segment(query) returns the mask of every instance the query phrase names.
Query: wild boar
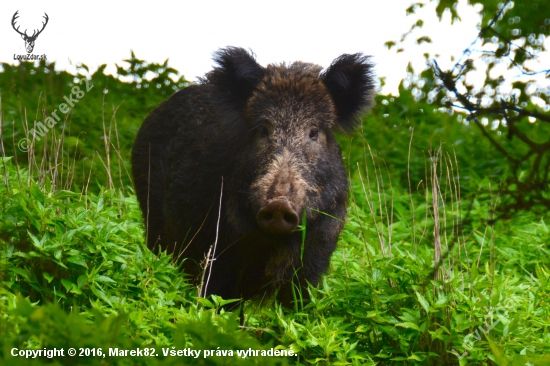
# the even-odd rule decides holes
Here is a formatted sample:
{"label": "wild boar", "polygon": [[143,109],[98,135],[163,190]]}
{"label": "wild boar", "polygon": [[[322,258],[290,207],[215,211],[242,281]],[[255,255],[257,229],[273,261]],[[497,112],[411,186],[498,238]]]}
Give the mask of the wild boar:
{"label": "wild boar", "polygon": [[[202,295],[216,294],[226,298],[269,298],[273,293],[286,306],[292,305],[296,295],[309,284],[316,286],[327,269],[345,220],[348,195],[348,184],[340,150],[334,134],[351,132],[360,122],[360,117],[373,103],[375,81],[371,57],[360,54],[342,54],[325,70],[314,64],[300,62],[273,64],[263,67],[257,63],[253,55],[242,48],[229,47],[215,52],[216,66],[197,83],[177,92],[148,115],[140,129],[131,154],[135,189],[144,218],[147,246],[155,251],[169,251],[196,282],[203,280]],[[300,294],[307,298],[307,289]],[[205,260],[210,250],[210,261]]]}

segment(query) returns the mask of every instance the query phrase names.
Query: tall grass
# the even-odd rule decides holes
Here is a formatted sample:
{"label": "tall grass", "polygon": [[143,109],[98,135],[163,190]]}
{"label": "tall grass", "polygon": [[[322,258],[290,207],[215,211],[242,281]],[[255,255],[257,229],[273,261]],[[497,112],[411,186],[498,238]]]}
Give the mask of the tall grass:
{"label": "tall grass", "polygon": [[[526,363],[546,365],[550,351],[549,319],[550,299],[550,233],[545,216],[525,211],[506,221],[497,219],[495,212],[500,200],[495,176],[481,177],[473,173],[461,146],[450,142],[428,143],[426,125],[413,132],[396,117],[389,126],[371,124],[396,107],[380,103],[358,134],[342,144],[350,180],[350,199],[348,217],[329,271],[318,288],[308,288],[311,301],[295,309],[285,309],[276,303],[264,308],[246,303],[241,328],[233,314],[224,311],[228,299],[199,297],[203,291],[190,285],[169,256],[152,254],[144,244],[144,229],[137,201],[128,183],[128,134],[119,127],[125,105],[109,106],[103,94],[97,111],[101,111],[100,149],[93,149],[71,129],[71,115],[24,154],[2,155],[0,247],[1,258],[0,327],[3,334],[0,361],[17,363],[10,355],[11,347],[34,349],[61,347],[128,348],[151,347],[161,354],[163,348],[226,349],[291,349],[299,355],[287,358],[239,357],[213,357],[206,360],[216,364],[259,363],[382,365],[405,364],[436,365]],[[16,151],[18,139],[35,123],[29,115],[44,116],[43,102],[38,98],[36,110],[20,109],[21,124],[2,120],[0,134],[1,151]],[[182,363],[182,358],[160,357],[154,358],[107,358],[110,364]],[[468,133],[450,125],[444,128],[472,144]],[[105,360],[91,357],[79,359],[83,364],[100,364]],[[401,140],[399,153],[387,148]],[[185,358],[185,363],[204,361]],[[424,114],[422,119],[440,118]]]}

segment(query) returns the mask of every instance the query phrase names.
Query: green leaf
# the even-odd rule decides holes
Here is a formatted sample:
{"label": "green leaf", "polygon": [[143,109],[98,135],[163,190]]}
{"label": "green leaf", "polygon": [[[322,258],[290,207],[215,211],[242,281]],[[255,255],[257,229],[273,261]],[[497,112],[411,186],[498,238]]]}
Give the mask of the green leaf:
{"label": "green leaf", "polygon": [[388,50],[392,48],[393,47],[395,47],[396,43],[397,42],[392,41],[388,41],[383,44],[388,48]]}
{"label": "green leaf", "polygon": [[25,280],[30,281],[30,275],[28,270],[22,268],[12,267],[10,269],[12,272],[17,274],[23,277]]}
{"label": "green leaf", "polygon": [[67,292],[70,292],[75,285],[70,281],[66,279],[61,279],[61,282],[62,284],[65,288]]}
{"label": "green leaf", "polygon": [[420,332],[422,331],[416,324],[409,322],[400,322],[402,323],[397,323],[394,325],[399,326],[404,328],[413,329],[414,329]]}
{"label": "green leaf", "polygon": [[73,263],[77,264],[85,268],[88,268],[88,265],[85,259],[81,256],[72,256],[67,258],[67,261]]}
{"label": "green leaf", "polygon": [[34,246],[40,249],[43,249],[43,245],[45,240],[45,236],[42,236],[42,239],[40,240],[33,235],[30,231],[27,231],[28,234]]}
{"label": "green leaf", "polygon": [[418,38],[416,41],[417,44],[428,43],[432,43],[432,41],[430,37],[426,36],[421,36],[423,37]]}
{"label": "green leaf", "polygon": [[416,290],[415,293],[418,299],[421,306],[422,306],[428,315],[430,312],[429,305],[428,301],[418,292]]}
{"label": "green leaf", "polygon": [[423,359],[418,356],[414,354],[412,355],[407,358],[408,360],[423,361]]}
{"label": "green leaf", "polygon": [[198,303],[207,308],[214,309],[212,308],[216,308],[215,307],[214,303],[207,299],[202,297],[197,297],[195,298]]}
{"label": "green leaf", "polygon": [[494,357],[499,366],[506,366],[510,365],[510,361],[509,360],[502,349],[493,341],[489,334],[487,334],[486,337]]}
{"label": "green leaf", "polygon": [[87,282],[88,284],[88,276],[84,274],[84,275],[79,276],[77,279],[77,284],[78,288],[82,288]]}
{"label": "green leaf", "polygon": [[43,275],[47,282],[50,283],[54,278],[54,276],[53,276],[47,272],[43,272]]}
{"label": "green leaf", "polygon": [[113,279],[107,276],[103,275],[98,275],[93,278],[93,279],[100,282],[115,283],[117,282],[113,280]]}

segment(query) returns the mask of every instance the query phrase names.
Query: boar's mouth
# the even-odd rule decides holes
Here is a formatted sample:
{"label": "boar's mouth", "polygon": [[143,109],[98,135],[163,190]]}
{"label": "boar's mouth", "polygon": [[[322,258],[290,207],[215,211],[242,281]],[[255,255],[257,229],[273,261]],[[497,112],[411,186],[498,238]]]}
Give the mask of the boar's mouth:
{"label": "boar's mouth", "polygon": [[276,235],[284,235],[289,234],[296,229],[299,223],[299,216],[294,204],[286,197],[282,196],[283,197],[277,197],[268,201],[259,211],[257,215],[257,221],[262,230],[268,233]]}

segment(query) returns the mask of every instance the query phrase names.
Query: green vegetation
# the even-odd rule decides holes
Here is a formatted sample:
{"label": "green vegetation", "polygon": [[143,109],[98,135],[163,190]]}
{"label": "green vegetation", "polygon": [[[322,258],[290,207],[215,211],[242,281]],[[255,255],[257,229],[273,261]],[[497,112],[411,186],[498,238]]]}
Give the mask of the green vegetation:
{"label": "green vegetation", "polygon": [[[491,145],[480,143],[471,126],[457,123],[456,118],[420,102],[415,103],[410,91],[402,88],[399,97],[379,97],[376,109],[366,118],[361,132],[341,140],[351,177],[353,195],[348,219],[330,270],[318,289],[310,289],[313,300],[302,309],[286,310],[275,304],[263,309],[248,303],[242,331],[233,315],[219,310],[222,299],[197,299],[197,290],[189,285],[167,255],[154,256],[144,245],[140,214],[127,172],[131,140],[151,104],[135,102],[143,91],[136,82],[124,83],[99,72],[90,78],[94,87],[81,98],[65,124],[57,124],[27,154],[17,150],[17,139],[24,135],[24,115],[47,115],[63,101],[63,91],[56,96],[44,90],[48,104],[32,102],[38,91],[17,85],[2,91],[3,141],[8,155],[2,159],[1,209],[2,329],[2,362],[20,365],[21,358],[11,358],[11,349],[75,348],[108,349],[153,348],[160,357],[108,357],[109,364],[174,363],[181,358],[163,356],[162,349],[259,350],[275,347],[295,351],[299,357],[232,357],[185,358],[186,363],[276,362],[334,364],[458,364],[460,357],[474,364],[503,357],[522,357],[534,364],[545,364],[536,356],[550,353],[549,319],[550,299],[550,231],[542,211],[523,211],[508,219],[493,220],[501,198],[497,194],[499,164],[505,163],[492,155]],[[2,85],[9,85],[13,73],[29,79],[46,74],[70,94],[75,78],[64,72],[54,73],[50,65],[23,64],[17,67],[4,65]],[[73,363],[73,357],[28,360],[36,365],[46,362]],[[102,357],[79,357],[79,363],[102,364]],[[106,123],[93,111],[113,111]],[[473,159],[481,151],[492,160]],[[99,83],[108,79],[111,86],[107,89]],[[87,133],[73,144],[72,136]],[[125,90],[124,101],[114,90]]]}
{"label": "green vegetation", "polygon": [[[134,137],[146,114],[174,91],[188,85],[184,78],[166,64],[149,64],[133,55],[118,70],[118,78],[104,74],[104,66],[88,77],[85,64],[77,75],[55,71],[53,63],[3,65],[0,74],[0,281],[0,365],[76,364],[121,365],[207,364],[434,365],[550,365],[550,215],[544,201],[533,199],[529,205],[513,205],[513,215],[502,211],[518,198],[512,181],[525,182],[498,148],[514,149],[504,124],[489,132],[493,140],[484,138],[477,123],[464,123],[466,115],[448,110],[419,95],[421,77],[403,82],[397,96],[378,96],[376,108],[364,119],[361,131],[340,140],[350,177],[352,195],[346,225],[327,274],[318,288],[309,288],[312,301],[294,309],[285,309],[273,302],[262,309],[252,302],[245,305],[241,326],[237,314],[225,312],[221,307],[233,299],[199,298],[196,288],[190,285],[168,255],[153,255],[145,246],[141,215],[131,186],[129,156]],[[64,348],[65,357],[13,358],[12,353]],[[534,123],[527,132],[541,135],[548,126]],[[68,348],[87,348],[80,357],[67,357]],[[42,121],[48,130],[31,137],[37,121]],[[298,354],[294,356],[272,356],[275,350]],[[124,356],[122,351],[140,349],[141,354]],[[548,189],[540,189],[540,197],[550,197]],[[433,80],[425,74],[424,87]],[[202,351],[197,358],[188,351]],[[257,350],[259,355],[239,352]]]}
{"label": "green vegetation", "polygon": [[[409,66],[409,75],[405,83],[410,88],[416,100],[421,100],[451,114],[460,111],[465,123],[475,124],[480,138],[492,144],[496,155],[508,164],[499,164],[502,170],[499,190],[502,199],[499,216],[511,216],[520,210],[526,210],[542,205],[550,208],[550,98],[550,68],[541,61],[540,53],[548,50],[548,36],[550,32],[550,7],[547,1],[541,0],[526,1],[498,0],[468,0],[469,4],[477,7],[480,17],[477,36],[462,53],[451,56],[452,67],[447,70],[440,68],[437,55],[432,55],[421,49],[431,42],[430,35],[421,31],[424,21],[419,18],[399,42],[390,41],[385,44],[399,52],[404,51],[404,41],[408,38],[416,38],[415,52],[423,53],[429,68],[416,72]],[[437,0],[436,13],[440,20],[446,12],[454,22],[459,20],[458,0]],[[418,10],[434,0],[418,0],[407,9],[407,14],[415,16]],[[472,81],[481,78],[481,83]],[[507,139],[499,138],[504,133]]]}

